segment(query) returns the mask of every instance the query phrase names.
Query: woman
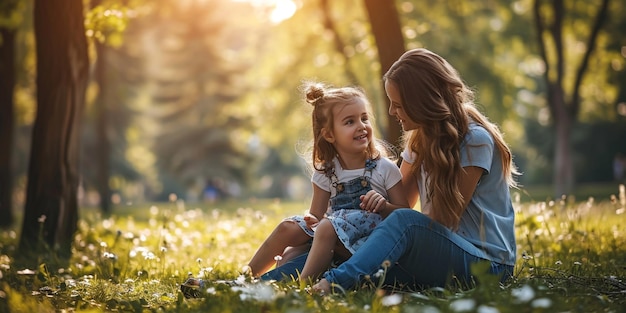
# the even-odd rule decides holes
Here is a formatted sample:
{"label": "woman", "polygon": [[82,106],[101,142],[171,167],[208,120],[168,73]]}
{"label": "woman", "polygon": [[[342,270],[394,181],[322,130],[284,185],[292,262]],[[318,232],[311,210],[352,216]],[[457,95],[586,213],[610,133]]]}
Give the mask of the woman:
{"label": "woman", "polygon": [[472,91],[465,85],[458,73],[445,59],[426,49],[414,49],[403,54],[384,75],[385,89],[390,102],[389,113],[397,118],[405,132],[405,146],[401,168],[403,185],[411,208],[420,200],[421,212],[410,209],[397,209],[378,225],[364,244],[349,260],[326,272],[313,289],[322,293],[330,292],[332,286],[339,286],[345,289],[353,287],[366,277],[372,277],[382,267],[387,267],[385,283],[408,288],[442,287],[454,281],[466,285],[472,282],[470,265],[482,261],[489,262],[490,273],[500,275],[504,279],[511,276],[516,257],[516,246],[514,228],[514,212],[508,188],[517,186],[512,176],[518,174],[513,164],[511,152],[497,127],[474,107]]}

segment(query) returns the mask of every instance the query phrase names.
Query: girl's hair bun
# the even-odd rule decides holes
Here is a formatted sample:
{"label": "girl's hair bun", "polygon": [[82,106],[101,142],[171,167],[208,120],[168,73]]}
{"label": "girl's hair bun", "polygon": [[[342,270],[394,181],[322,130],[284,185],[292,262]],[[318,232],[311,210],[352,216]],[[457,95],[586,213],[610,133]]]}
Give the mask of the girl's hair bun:
{"label": "girl's hair bun", "polygon": [[319,101],[324,97],[324,86],[318,83],[319,84],[312,84],[307,86],[305,91],[306,99],[307,103],[308,103],[315,106],[316,105],[320,103]]}

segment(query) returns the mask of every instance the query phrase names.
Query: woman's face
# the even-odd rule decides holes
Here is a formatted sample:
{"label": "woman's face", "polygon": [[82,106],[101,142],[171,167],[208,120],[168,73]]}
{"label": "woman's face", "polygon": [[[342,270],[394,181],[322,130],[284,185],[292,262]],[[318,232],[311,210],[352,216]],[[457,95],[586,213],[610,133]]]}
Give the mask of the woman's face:
{"label": "woman's face", "polygon": [[404,109],[404,105],[399,90],[394,82],[388,79],[385,82],[385,87],[386,93],[390,101],[389,114],[396,117],[396,118],[400,123],[404,131],[414,130],[419,126],[409,118]]}

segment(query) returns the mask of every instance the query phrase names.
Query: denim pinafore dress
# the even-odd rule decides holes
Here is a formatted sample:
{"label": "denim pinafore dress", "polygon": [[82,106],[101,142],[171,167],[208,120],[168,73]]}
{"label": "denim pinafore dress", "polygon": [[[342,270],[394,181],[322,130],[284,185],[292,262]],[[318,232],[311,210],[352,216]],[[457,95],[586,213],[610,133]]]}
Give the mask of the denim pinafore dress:
{"label": "denim pinafore dress", "polygon": [[[377,160],[372,160],[368,159],[366,162],[363,175],[346,182],[338,182],[334,171],[330,171],[327,175],[331,181],[331,185],[336,191],[335,196],[330,199],[330,205],[331,209],[326,216],[332,224],[339,239],[346,248],[353,254],[366,240],[373,230],[382,220],[380,214],[367,211],[360,208],[360,196],[365,194],[372,189],[371,182],[372,172],[377,164]],[[313,237],[314,232],[307,227],[302,216],[296,216],[289,218],[297,223],[309,236]]]}

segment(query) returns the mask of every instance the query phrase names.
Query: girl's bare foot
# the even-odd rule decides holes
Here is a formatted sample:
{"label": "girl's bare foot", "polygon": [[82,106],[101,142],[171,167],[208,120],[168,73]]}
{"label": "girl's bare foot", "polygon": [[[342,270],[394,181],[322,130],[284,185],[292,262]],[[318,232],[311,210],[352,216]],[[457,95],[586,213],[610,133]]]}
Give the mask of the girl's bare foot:
{"label": "girl's bare foot", "polygon": [[331,285],[330,284],[326,279],[321,279],[319,282],[312,286],[313,291],[322,295],[325,295],[330,294],[330,289]]}

